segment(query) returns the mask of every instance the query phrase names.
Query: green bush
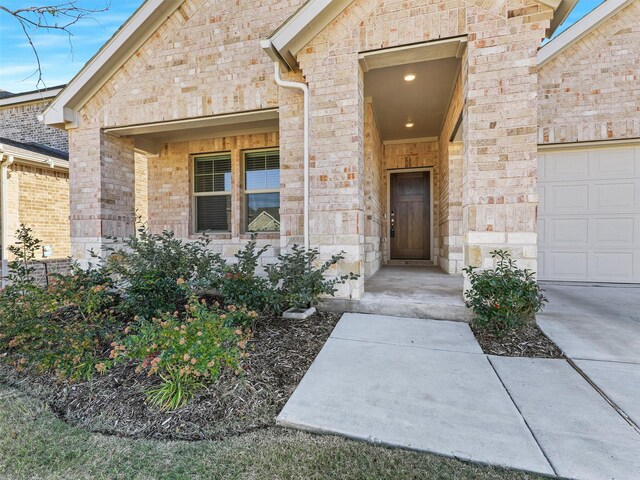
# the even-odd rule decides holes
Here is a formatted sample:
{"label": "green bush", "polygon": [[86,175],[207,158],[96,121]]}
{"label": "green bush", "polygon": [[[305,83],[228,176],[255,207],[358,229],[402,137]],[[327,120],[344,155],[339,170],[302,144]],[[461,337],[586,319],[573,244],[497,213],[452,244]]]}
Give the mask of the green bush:
{"label": "green bush", "polygon": [[335,255],[325,262],[315,267],[319,251],[315,249],[307,250],[294,244],[290,253],[278,255],[278,263],[270,264],[265,267],[266,272],[273,289],[278,291],[278,308],[282,310],[290,307],[299,308],[307,308],[316,302],[321,295],[334,295],[337,290],[335,286],[358,278],[358,275],[351,273],[345,275],[328,278],[324,276],[331,268],[344,258],[344,254]]}
{"label": "green bush", "polygon": [[[148,375],[159,375],[162,379],[162,386],[148,393],[150,401],[166,409],[173,409],[183,405],[200,389],[207,383],[215,382],[224,369],[231,369],[237,373],[241,373],[241,360],[246,355],[246,346],[251,330],[237,326],[248,324],[258,314],[230,306],[225,311],[210,307],[193,296],[182,313],[165,314],[150,321],[143,320],[129,330],[122,342],[113,342],[110,356],[112,360],[111,364],[132,360],[137,366],[138,372],[146,371]],[[111,363],[106,362],[96,366],[99,371],[104,371],[109,367]]]}
{"label": "green bush", "polygon": [[176,310],[184,305],[192,292],[208,288],[219,283],[224,263],[218,254],[209,249],[209,240],[184,241],[176,238],[173,232],[165,231],[160,234],[151,234],[145,226],[138,228],[138,235],[122,240],[120,244],[107,250],[109,254],[103,267],[118,283],[118,287],[122,294],[122,303],[119,307],[124,314],[131,316],[137,315],[148,319],[163,312]]}
{"label": "green bush", "polygon": [[501,250],[491,251],[491,256],[498,259],[495,269],[478,270],[473,267],[468,267],[463,270],[468,276],[472,287],[465,292],[467,307],[472,308],[475,314],[474,322],[478,327],[489,331],[497,335],[503,335],[520,327],[527,322],[535,320],[535,314],[543,309],[543,305],[547,301],[535,279],[533,271],[518,268],[508,252]]}
{"label": "green bush", "polygon": [[53,275],[48,287],[44,288],[33,283],[33,260],[40,244],[32,235],[31,230],[23,225],[17,233],[18,244],[10,248],[16,259],[10,262],[9,284],[0,296],[0,348],[19,369],[33,368],[41,372],[54,371],[58,376],[75,380],[88,378],[93,374],[96,361],[107,349],[121,323],[115,316],[116,297],[109,279],[93,269],[83,270],[74,265],[70,275]]}
{"label": "green bush", "polygon": [[227,304],[236,305],[263,312],[277,311],[278,298],[277,293],[268,282],[266,278],[257,273],[258,266],[260,257],[265,253],[269,246],[258,249],[256,240],[254,235],[243,249],[234,255],[237,261],[232,264],[223,266],[224,273],[221,279],[219,290]]}

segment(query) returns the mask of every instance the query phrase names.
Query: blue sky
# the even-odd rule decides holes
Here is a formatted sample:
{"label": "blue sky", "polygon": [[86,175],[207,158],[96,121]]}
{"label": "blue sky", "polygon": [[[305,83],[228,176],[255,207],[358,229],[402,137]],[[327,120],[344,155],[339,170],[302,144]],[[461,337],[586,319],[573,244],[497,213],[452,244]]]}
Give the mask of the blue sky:
{"label": "blue sky", "polygon": [[[111,0],[109,11],[94,14],[93,19],[84,19],[72,27],[72,51],[67,36],[63,33],[51,33],[34,31],[32,37],[41,59],[44,83],[49,87],[67,83],[141,4],[142,0],[131,1],[121,0]],[[0,12],[0,89],[16,92],[30,91],[36,89],[37,75],[31,76],[36,69],[36,60],[24,34],[21,30],[19,23],[5,13]],[[604,0],[579,0],[578,4],[563,26],[558,29],[558,33],[600,4]],[[0,4],[11,9],[23,7],[59,3],[54,0],[39,1],[11,0],[0,0]],[[78,5],[87,8],[102,8],[108,0],[78,0]]]}

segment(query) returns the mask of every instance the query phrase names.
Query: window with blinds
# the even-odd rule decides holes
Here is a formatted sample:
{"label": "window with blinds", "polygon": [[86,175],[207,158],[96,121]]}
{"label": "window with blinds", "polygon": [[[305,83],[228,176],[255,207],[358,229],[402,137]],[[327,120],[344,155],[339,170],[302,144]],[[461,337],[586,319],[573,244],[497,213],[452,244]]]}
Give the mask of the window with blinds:
{"label": "window with blinds", "polygon": [[194,157],[193,176],[194,214],[195,232],[220,231],[231,231],[231,157],[229,153],[218,154]]}
{"label": "window with blinds", "polygon": [[245,231],[252,232],[271,232],[280,230],[280,177],[279,154],[278,150],[246,152],[244,156],[245,183]]}

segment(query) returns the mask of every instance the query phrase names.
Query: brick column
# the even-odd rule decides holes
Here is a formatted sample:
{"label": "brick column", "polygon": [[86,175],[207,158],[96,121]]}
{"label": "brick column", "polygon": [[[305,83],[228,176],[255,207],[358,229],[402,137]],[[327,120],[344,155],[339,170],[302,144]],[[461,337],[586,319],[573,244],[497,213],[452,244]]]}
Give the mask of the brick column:
{"label": "brick column", "polygon": [[538,198],[537,191],[537,74],[536,53],[553,12],[532,0],[491,1],[479,2],[485,8],[469,5],[467,15],[469,41],[463,67],[466,71],[464,90],[466,100],[464,115],[463,215],[464,264],[489,268],[492,264],[489,252],[497,248],[508,249],[521,266],[535,270],[537,266],[536,231]]}
{"label": "brick column", "polygon": [[109,242],[107,237],[125,237],[134,233],[135,223],[135,156],[133,139],[129,137],[115,137],[104,133],[96,126],[70,130],[70,193],[71,251],[74,258],[86,264],[90,258],[89,249],[99,252],[104,244]]}

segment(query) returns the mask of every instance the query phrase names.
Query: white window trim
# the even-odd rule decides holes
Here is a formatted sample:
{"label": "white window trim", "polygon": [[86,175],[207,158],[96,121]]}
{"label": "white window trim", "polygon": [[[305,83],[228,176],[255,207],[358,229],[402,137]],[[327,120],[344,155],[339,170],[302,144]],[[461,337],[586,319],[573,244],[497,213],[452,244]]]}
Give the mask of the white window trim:
{"label": "white window trim", "polygon": [[[233,220],[233,155],[231,151],[222,151],[218,152],[211,152],[194,155],[190,155],[190,160],[191,194],[193,199],[192,203],[191,214],[192,219],[191,224],[192,232],[196,235],[212,233],[231,233]],[[229,191],[217,192],[195,192],[196,186],[195,177],[196,179],[195,166],[196,160],[200,158],[216,156],[225,156],[228,155],[231,163],[231,188]],[[197,220],[197,203],[194,198],[201,197],[208,197],[211,196],[226,196],[230,197],[231,215],[229,222],[229,228],[226,230],[199,230]]]}
{"label": "white window trim", "polygon": [[[255,232],[248,230],[248,217],[247,213],[248,207],[247,196],[250,194],[281,193],[281,188],[273,189],[264,189],[250,190],[246,189],[246,155],[248,154],[266,152],[278,152],[278,157],[279,161],[278,166],[281,174],[280,155],[280,150],[279,146],[274,147],[269,147],[245,150],[242,151],[242,228],[242,232],[250,234],[255,233],[280,233],[275,230],[271,231]],[[278,208],[280,211],[281,203],[280,201]]]}

